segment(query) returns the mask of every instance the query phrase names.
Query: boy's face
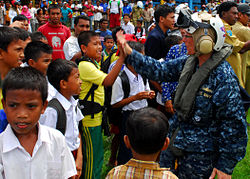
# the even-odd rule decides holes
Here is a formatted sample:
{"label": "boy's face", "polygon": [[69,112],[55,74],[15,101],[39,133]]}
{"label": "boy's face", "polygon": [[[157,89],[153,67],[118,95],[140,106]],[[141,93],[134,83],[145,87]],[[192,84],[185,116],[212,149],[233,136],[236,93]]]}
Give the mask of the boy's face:
{"label": "boy's face", "polygon": [[36,69],[41,72],[46,76],[46,74],[48,66],[50,63],[52,59],[52,54],[43,53],[42,52],[40,57],[37,61],[37,63],[35,60],[31,59],[30,58],[28,62],[30,66]]}
{"label": "boy's face", "polygon": [[108,26],[108,21],[104,21],[100,24],[101,28],[102,29],[106,30]]}
{"label": "boy's face", "polygon": [[100,38],[99,36],[95,36],[91,37],[90,41],[87,46],[81,45],[81,48],[85,55],[90,58],[93,59],[97,60],[97,61],[101,60],[101,56],[102,48]]}
{"label": "boy's face", "polygon": [[0,49],[0,60],[4,62],[6,67],[10,69],[12,68],[19,67],[22,63],[22,61],[24,57],[24,51],[23,42],[25,41],[19,40],[15,41],[12,41],[8,46],[6,51]]}
{"label": "boy's face", "polygon": [[17,90],[10,90],[6,92],[6,96],[5,100],[2,100],[3,106],[5,113],[6,113],[7,119],[13,130],[16,136],[19,137],[26,135],[32,134],[37,131],[36,126],[41,114],[45,111],[47,105],[47,101],[43,103],[42,99],[41,94],[40,92],[36,90],[31,90],[19,89]]}
{"label": "boy's face", "polygon": [[69,77],[68,78],[67,82],[66,89],[71,96],[74,95],[78,95],[80,94],[82,81],[81,81],[79,72],[78,68],[73,68],[71,72]]}
{"label": "boy's face", "polygon": [[127,16],[124,16],[123,21],[127,24],[130,20],[131,19]]}
{"label": "boy's face", "polygon": [[107,50],[108,48],[109,50],[114,46],[114,42],[113,39],[107,39],[105,43],[104,41],[104,44]]}
{"label": "boy's face", "polygon": [[142,25],[142,23],[137,21],[137,27],[141,27]]}

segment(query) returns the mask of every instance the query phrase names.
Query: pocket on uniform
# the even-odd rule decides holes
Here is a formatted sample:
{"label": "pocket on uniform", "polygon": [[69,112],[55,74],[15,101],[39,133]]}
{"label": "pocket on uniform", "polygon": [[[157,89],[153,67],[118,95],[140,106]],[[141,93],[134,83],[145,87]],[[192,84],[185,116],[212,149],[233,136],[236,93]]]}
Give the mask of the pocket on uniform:
{"label": "pocket on uniform", "polygon": [[61,164],[62,166],[61,162],[56,162],[52,161],[54,162],[47,162],[47,178],[50,179],[61,179]]}

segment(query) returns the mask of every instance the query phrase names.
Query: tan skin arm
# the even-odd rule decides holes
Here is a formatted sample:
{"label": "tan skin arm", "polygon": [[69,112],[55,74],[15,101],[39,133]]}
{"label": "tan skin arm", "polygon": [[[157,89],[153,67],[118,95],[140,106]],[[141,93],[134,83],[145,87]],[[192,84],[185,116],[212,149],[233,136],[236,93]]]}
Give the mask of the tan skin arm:
{"label": "tan skin arm", "polygon": [[77,176],[76,174],[75,179],[79,179],[82,173],[82,165],[83,161],[82,148],[82,141],[80,133],[79,132],[79,136],[78,136],[80,139],[80,145],[77,151],[77,157],[75,163],[76,161]]}
{"label": "tan skin arm", "polygon": [[246,51],[250,50],[250,40],[248,40],[243,47],[239,52],[240,54],[241,52],[241,54],[246,52]]}
{"label": "tan skin arm", "polygon": [[72,57],[71,61],[74,61],[75,63],[75,60],[82,57],[82,55],[81,51],[79,52],[78,52]]}

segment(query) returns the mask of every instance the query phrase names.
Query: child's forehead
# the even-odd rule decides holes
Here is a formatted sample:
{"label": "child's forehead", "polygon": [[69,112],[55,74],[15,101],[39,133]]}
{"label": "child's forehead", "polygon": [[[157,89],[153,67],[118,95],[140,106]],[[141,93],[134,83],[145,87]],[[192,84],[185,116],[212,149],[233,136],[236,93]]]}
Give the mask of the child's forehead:
{"label": "child's forehead", "polygon": [[90,38],[90,42],[101,42],[100,37],[99,35],[95,35],[97,36],[93,36]]}
{"label": "child's forehead", "polygon": [[26,99],[21,101],[30,100],[42,100],[42,95],[40,91],[36,89],[30,89],[22,88],[20,89],[8,89],[6,92],[6,100],[11,99]]}

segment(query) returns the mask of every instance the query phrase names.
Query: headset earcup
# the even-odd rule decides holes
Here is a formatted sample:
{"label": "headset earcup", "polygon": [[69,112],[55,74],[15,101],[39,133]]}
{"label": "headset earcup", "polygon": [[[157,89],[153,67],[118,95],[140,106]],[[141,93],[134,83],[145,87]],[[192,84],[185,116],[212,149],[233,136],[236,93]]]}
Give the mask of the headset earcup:
{"label": "headset earcup", "polygon": [[207,54],[213,51],[214,45],[214,43],[211,37],[209,36],[202,36],[198,41],[196,45],[196,50],[201,54]]}

